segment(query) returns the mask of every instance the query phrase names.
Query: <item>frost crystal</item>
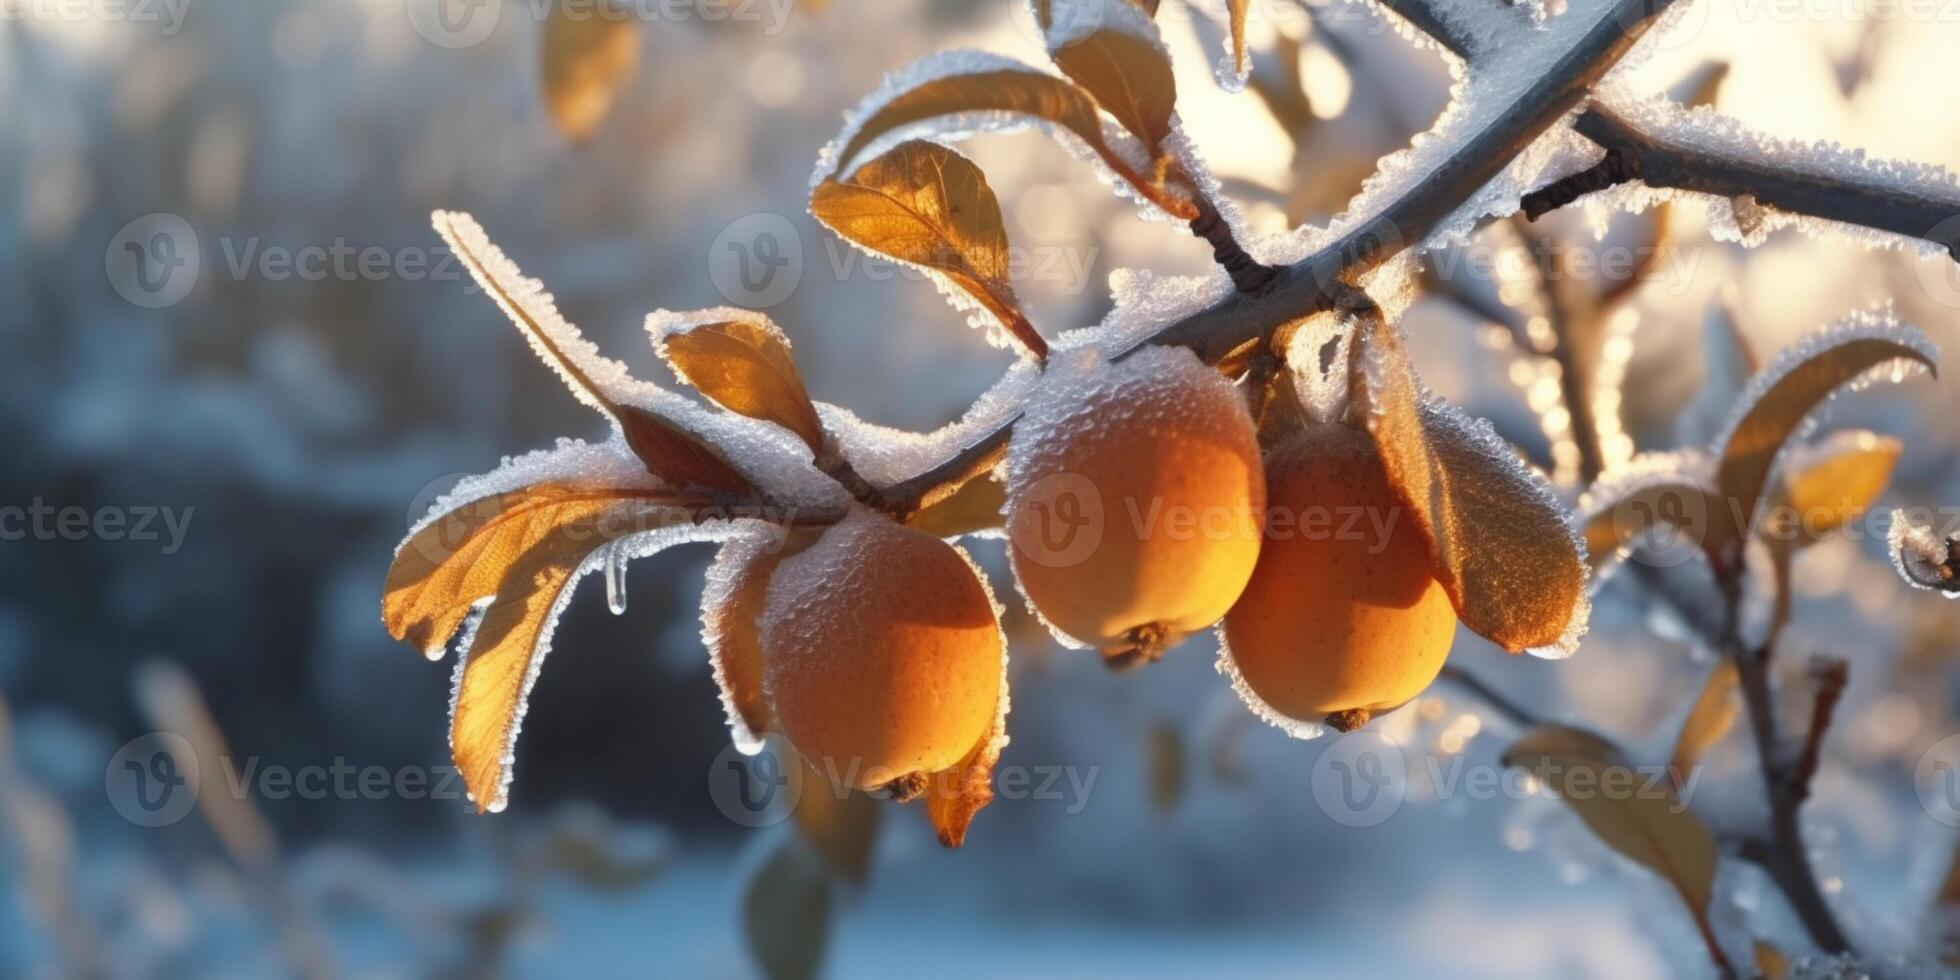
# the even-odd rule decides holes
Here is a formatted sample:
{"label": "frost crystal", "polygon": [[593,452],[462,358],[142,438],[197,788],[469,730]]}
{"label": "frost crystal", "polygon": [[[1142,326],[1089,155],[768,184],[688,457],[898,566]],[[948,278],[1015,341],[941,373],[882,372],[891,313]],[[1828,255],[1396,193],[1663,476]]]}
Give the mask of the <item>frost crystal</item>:
{"label": "frost crystal", "polygon": [[1222,624],[1214,630],[1220,650],[1214,668],[1229,680],[1234,691],[1249,710],[1264,721],[1293,738],[1307,740],[1318,738],[1326,732],[1326,726],[1321,723],[1296,719],[1279,711],[1263,699],[1251,686],[1237,667]]}

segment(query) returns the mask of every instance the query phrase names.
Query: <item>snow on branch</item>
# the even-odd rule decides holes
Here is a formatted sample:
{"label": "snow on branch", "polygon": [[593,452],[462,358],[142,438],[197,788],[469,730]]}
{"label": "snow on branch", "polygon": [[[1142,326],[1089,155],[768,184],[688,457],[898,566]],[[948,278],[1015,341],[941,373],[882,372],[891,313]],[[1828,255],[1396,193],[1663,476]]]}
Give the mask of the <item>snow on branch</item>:
{"label": "snow on branch", "polygon": [[[1942,168],[1866,159],[1860,152],[1824,145],[1800,145],[1751,133],[1733,120],[1704,109],[1686,110],[1670,103],[1648,102],[1631,111],[1595,104],[1577,119],[1576,131],[1608,150],[1608,161],[1619,160],[1612,183],[1636,178],[1653,187],[1752,199],[1756,205],[1791,214],[1828,220],[1936,244],[1960,262],[1960,181]],[[1580,187],[1594,171],[1585,171],[1538,192],[1554,199]]]}

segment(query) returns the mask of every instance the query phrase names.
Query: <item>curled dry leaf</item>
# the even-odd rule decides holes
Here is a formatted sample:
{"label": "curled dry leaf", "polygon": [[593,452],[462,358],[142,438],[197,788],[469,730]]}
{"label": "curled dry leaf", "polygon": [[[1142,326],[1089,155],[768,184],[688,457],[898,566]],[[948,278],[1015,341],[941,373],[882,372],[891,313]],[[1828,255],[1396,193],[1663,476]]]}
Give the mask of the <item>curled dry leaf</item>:
{"label": "curled dry leaf", "polygon": [[819,862],[793,836],[780,839],[746,882],[742,902],[742,927],[749,951],[760,974],[770,980],[807,980],[818,975],[827,947],[832,916],[830,882]]}
{"label": "curled dry leaf", "polygon": [[730,464],[719,449],[675,422],[636,406],[618,406],[616,415],[628,445],[653,475],[674,486],[746,495],[755,491],[754,485]]}
{"label": "curled dry leaf", "polygon": [[766,319],[710,322],[665,334],[657,341],[660,351],[679,376],[721,406],[744,416],[777,423],[795,434],[816,454],[823,452],[824,430],[791,354],[787,338]]}
{"label": "curled dry leaf", "polygon": [[[1629,769],[1618,747],[1591,732],[1550,724],[1531,730],[1504,752],[1503,764],[1529,771],[1556,792],[1606,845],[1657,873],[1675,889],[1705,928],[1718,854],[1715,841],[1697,817],[1681,803],[1669,786],[1653,784]],[[1609,791],[1607,787],[1626,787],[1622,792]]]}
{"label": "curled dry leaf", "polygon": [[1023,348],[1038,359],[1046,357],[1047,343],[1021,313],[1010,281],[1008,243],[998,203],[977,165],[939,143],[908,141],[859,168],[847,181],[826,180],[813,191],[811,212],[830,229],[870,251],[940,274],[988,310]]}
{"label": "curled dry leaf", "polygon": [[1694,704],[1685,717],[1670,759],[1670,772],[1678,785],[1699,762],[1704,754],[1730,730],[1737,716],[1739,705],[1737,694],[1739,671],[1733,660],[1724,658],[1716,662]]}
{"label": "curled dry leaf", "polygon": [[556,129],[569,140],[581,141],[592,135],[608,114],[621,90],[637,71],[641,47],[637,20],[609,3],[589,4],[560,3],[554,6],[543,30],[541,76],[544,101]]}
{"label": "curled dry leaf", "polygon": [[1003,661],[1003,677],[1000,687],[1000,706],[994,723],[969,754],[953,767],[931,775],[926,798],[927,813],[942,845],[949,848],[960,848],[975,815],[993,800],[992,781],[994,768],[1008,740],[1005,734],[1005,718],[1008,706],[1008,687]]}
{"label": "curled dry leaf", "polygon": [[1743,536],[1754,527],[1772,468],[1789,437],[1801,428],[1814,409],[1844,385],[1872,376],[1873,372],[1891,368],[1895,380],[1903,379],[1907,365],[1935,368],[1932,347],[1919,332],[1881,316],[1860,316],[1788,351],[1754,380],[1720,445],[1717,485],[1728,503],[1711,515],[1709,550],[1719,553],[1739,547]]}
{"label": "curled dry leaf", "polygon": [[1583,634],[1589,606],[1585,593],[1587,570],[1583,546],[1570,532],[1562,508],[1542,478],[1492,432],[1446,404],[1425,399],[1398,333],[1378,318],[1366,318],[1356,324],[1357,336],[1351,350],[1350,419],[1365,426],[1378,445],[1392,485],[1400,490],[1430,542],[1435,571],[1464,625],[1513,653],[1532,650],[1569,654]]}
{"label": "curled dry leaf", "polygon": [[598,549],[632,534],[693,522],[697,501],[636,491],[542,484],[474,501],[436,519],[404,543],[386,580],[382,620],[392,635],[439,657],[444,643],[475,613],[452,702],[451,748],[478,810],[501,809],[508,782],[512,750],[528,694],[549,644],[550,631],[581,566]]}

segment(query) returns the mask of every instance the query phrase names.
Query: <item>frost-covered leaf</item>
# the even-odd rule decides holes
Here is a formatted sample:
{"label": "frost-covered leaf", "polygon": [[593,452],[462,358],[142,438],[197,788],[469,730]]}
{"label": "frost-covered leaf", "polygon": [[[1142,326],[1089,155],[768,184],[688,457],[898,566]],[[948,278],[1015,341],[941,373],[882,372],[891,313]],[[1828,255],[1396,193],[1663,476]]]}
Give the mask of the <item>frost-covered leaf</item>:
{"label": "frost-covered leaf", "polygon": [[1739,672],[1733,660],[1724,657],[1715,664],[1694,704],[1684,719],[1670,759],[1670,770],[1677,781],[1683,779],[1699,763],[1702,756],[1730,730],[1737,716],[1739,704],[1736,692],[1739,684]]}
{"label": "frost-covered leaf", "polygon": [[793,837],[780,840],[746,882],[742,900],[742,928],[749,952],[760,974],[768,980],[808,980],[819,974],[828,943],[832,915],[830,881],[815,856],[807,853]]}
{"label": "frost-covered leaf", "polygon": [[1774,464],[1791,436],[1801,431],[1814,410],[1845,385],[1878,377],[1903,380],[1912,366],[1933,370],[1937,358],[1930,343],[1915,329],[1901,325],[1888,314],[1860,314],[1785,350],[1768,368],[1760,372],[1740,398],[1725,434],[1718,442],[1720,456],[1715,483],[1729,504],[1711,516],[1711,550],[1732,549],[1753,526]]}
{"label": "frost-covered leaf", "polygon": [[861,167],[845,181],[827,180],[812,191],[811,212],[830,229],[869,251],[942,275],[984,308],[1037,360],[1046,356],[1047,343],[1021,313],[1010,281],[1008,243],[997,200],[977,165],[941,144],[915,140],[904,143]]}
{"label": "frost-covered leaf", "polygon": [[603,542],[595,537],[581,538],[559,529],[624,506],[688,508],[702,506],[707,501],[665,491],[554,483],[546,483],[472,500],[429,521],[401,545],[384,584],[383,621],[392,636],[410,643],[433,659],[439,659],[449,639],[461,628],[475,604],[500,593],[510,569],[541,543],[569,551],[591,551]]}
{"label": "frost-covered leaf", "polygon": [[[928,817],[944,847],[960,848],[975,815],[993,800],[992,781],[994,768],[1006,742],[1003,719],[997,719],[996,723],[980,740],[973,750],[955,766],[931,776],[926,802]],[[1001,691],[1003,717],[1007,698],[1007,684],[1003,678]]]}
{"label": "frost-covered leaf", "polygon": [[551,119],[561,134],[572,141],[588,139],[608,114],[620,92],[637,71],[641,46],[637,20],[612,4],[555,4],[543,30],[541,69],[543,97]]}
{"label": "frost-covered leaf", "polygon": [[796,434],[815,454],[823,451],[824,429],[793,359],[787,337],[764,317],[754,315],[701,323],[660,335],[655,343],[680,377],[723,407],[739,414],[779,424]]}
{"label": "frost-covered leaf", "polygon": [[968,481],[951,495],[922,509],[907,522],[912,527],[941,538],[950,538],[1000,529],[1004,526],[1005,484],[997,475],[989,474]]}
{"label": "frost-covered leaf", "polygon": [[1960,598],[1960,535],[1943,538],[1930,527],[1915,524],[1905,511],[1893,510],[1888,534],[1888,548],[1897,571],[1906,582],[1916,588],[1942,592],[1949,598]]}
{"label": "frost-covered leaf", "polygon": [[943,59],[918,63],[899,77],[921,74],[925,78],[881,100],[874,95],[842,141],[839,151],[826,155],[825,163],[834,168],[847,166],[870,146],[904,128],[940,118],[966,119],[978,114],[1009,114],[1060,126],[1103,155],[1111,155],[1094,100],[1084,90],[1069,81],[1006,59],[986,57],[952,63],[970,70],[941,72]]}
{"label": "frost-covered leaf", "polygon": [[735,538],[724,544],[708,571],[700,602],[701,632],[735,745],[742,753],[753,755],[764,748],[763,736],[776,727],[764,695],[760,627],[770,577],[790,549],[770,547],[770,541],[760,534]]}
{"label": "frost-covered leaf", "polygon": [[[443,629],[452,631],[470,619],[453,692],[450,742],[455,761],[479,810],[498,810],[504,803],[515,741],[528,695],[550,643],[550,635],[581,571],[595,566],[597,552],[631,535],[693,523],[694,512],[670,499],[622,499],[616,491],[549,485],[508,493],[467,506],[453,524],[446,516],[427,525],[404,545],[389,576],[384,597],[384,620],[392,634],[439,653]],[[444,545],[453,542],[449,555],[440,557]]]}
{"label": "frost-covered leaf", "polygon": [[1665,550],[1684,541],[1706,551],[1711,516],[1725,505],[1712,488],[1712,460],[1704,453],[1689,451],[1676,453],[1640,454],[1601,477],[1581,497],[1576,516],[1595,576],[1595,589],[1635,548]]}
{"label": "frost-covered leaf", "polygon": [[1169,57],[1153,24],[1139,9],[1124,0],[1059,0],[1063,3],[1100,8],[1053,19],[1046,29],[1049,55],[1063,72],[1083,87],[1123,128],[1140,141],[1153,159],[1161,155],[1172,126],[1177,94]]}
{"label": "frost-covered leaf", "polygon": [[557,311],[554,299],[537,280],[528,279],[488,238],[478,224],[467,214],[436,211],[432,224],[473,277],[513,321],[542,360],[556,372],[580,401],[608,415],[624,433],[626,442],[655,476],[675,487],[697,487],[733,493],[756,489],[748,478],[731,466],[718,448],[680,424],[639,404],[641,384],[633,380],[624,365],[607,358]]}
{"label": "frost-covered leaf", "polygon": [[1901,440],[1867,431],[1857,430],[1839,432],[1816,444],[1793,449],[1785,463],[1779,503],[1786,503],[1794,514],[1799,544],[1810,544],[1865,514],[1887,487],[1903,447]]}
{"label": "frost-covered leaf", "polygon": [[1465,626],[1510,651],[1558,656],[1572,653],[1584,631],[1589,611],[1584,550],[1550,486],[1484,423],[1475,422],[1447,404],[1426,399],[1397,331],[1377,318],[1358,324],[1353,350],[1350,418],[1364,425],[1377,442],[1391,483],[1403,493],[1430,542],[1438,576]]}
{"label": "frost-covered leaf", "polygon": [[1530,772],[1557,793],[1607,846],[1654,871],[1674,887],[1699,920],[1706,921],[1718,856],[1716,844],[1704,825],[1677,797],[1670,786],[1630,770],[1619,748],[1591,732],[1551,724],[1533,729],[1505,750],[1503,764]]}

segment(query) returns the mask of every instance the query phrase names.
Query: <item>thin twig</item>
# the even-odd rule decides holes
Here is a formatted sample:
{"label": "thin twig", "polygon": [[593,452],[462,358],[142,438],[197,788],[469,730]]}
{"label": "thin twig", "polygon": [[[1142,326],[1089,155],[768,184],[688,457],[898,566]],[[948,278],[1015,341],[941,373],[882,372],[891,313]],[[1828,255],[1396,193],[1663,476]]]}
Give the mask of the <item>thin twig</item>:
{"label": "thin twig", "polygon": [[1641,178],[1640,159],[1628,150],[1614,146],[1609,148],[1600,162],[1523,196],[1520,203],[1526,218],[1534,221],[1545,214],[1572,203],[1584,195]]}
{"label": "thin twig", "polygon": [[1821,761],[1822,744],[1833,719],[1836,708],[1848,684],[1849,663],[1841,658],[1819,656],[1810,663],[1810,673],[1816,685],[1810,722],[1803,747],[1789,775],[1792,795],[1800,805],[1808,799],[1813,781]]}
{"label": "thin twig", "polygon": [[1590,140],[1633,161],[1632,165],[1641,180],[1651,187],[1680,189],[1734,198],[1748,195],[1761,205],[1782,211],[1871,228],[1938,244],[1960,262],[1960,188],[1949,184],[1937,191],[1926,185],[1911,186],[1795,162],[1786,154],[1772,157],[1695,144],[1645,130],[1607,107],[1594,105],[1578,118],[1574,129]]}
{"label": "thin twig", "polygon": [[1441,677],[1474,694],[1520,728],[1529,729],[1542,724],[1542,719],[1514,699],[1498,691],[1473,674],[1456,665],[1446,664],[1441,673]]}

